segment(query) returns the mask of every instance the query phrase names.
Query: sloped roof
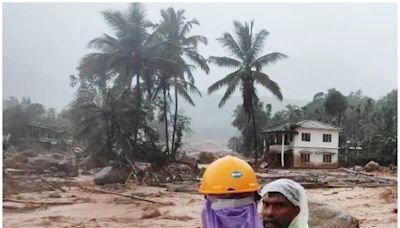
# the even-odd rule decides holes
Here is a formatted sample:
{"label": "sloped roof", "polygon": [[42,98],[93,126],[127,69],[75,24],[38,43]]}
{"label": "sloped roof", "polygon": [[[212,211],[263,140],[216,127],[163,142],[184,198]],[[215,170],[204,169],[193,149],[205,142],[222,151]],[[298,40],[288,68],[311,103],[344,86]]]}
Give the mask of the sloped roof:
{"label": "sloped roof", "polygon": [[299,126],[297,127],[312,129],[321,129],[336,130],[340,131],[341,129],[340,127],[336,127],[336,126],[325,123],[319,121],[311,120],[304,120],[297,123],[295,124]]}
{"label": "sloped roof", "polygon": [[311,120],[304,120],[297,123],[288,123],[280,125],[276,127],[264,130],[262,133],[283,133],[281,132],[290,133],[299,133],[295,130],[298,128],[317,129],[322,129],[327,130],[325,129],[331,130],[335,130],[339,131],[342,129],[333,125],[332,125],[317,121]]}
{"label": "sloped roof", "polygon": [[298,127],[297,124],[290,123],[286,123],[273,128],[267,129],[261,132],[264,133],[280,133],[284,132],[287,133],[289,132],[298,134],[297,133],[299,132],[295,131],[295,128]]}

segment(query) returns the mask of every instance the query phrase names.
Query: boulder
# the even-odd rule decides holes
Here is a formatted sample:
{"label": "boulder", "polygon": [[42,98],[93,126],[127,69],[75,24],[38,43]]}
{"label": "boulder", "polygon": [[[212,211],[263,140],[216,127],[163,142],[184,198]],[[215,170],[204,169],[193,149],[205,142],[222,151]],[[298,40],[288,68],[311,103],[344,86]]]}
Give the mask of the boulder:
{"label": "boulder", "polygon": [[78,167],[73,165],[72,162],[73,161],[62,161],[58,163],[58,170],[61,171],[65,172],[68,176],[73,177],[74,177],[78,176],[79,172]]}
{"label": "boulder", "polygon": [[347,228],[359,228],[359,221],[354,217],[350,215],[347,211],[317,200],[309,199],[309,216],[310,214],[309,221],[309,227],[328,228],[346,227]]}
{"label": "boulder", "polygon": [[377,162],[373,161],[371,161],[367,163],[364,168],[365,168],[366,171],[369,172],[376,170],[379,170],[380,166]]}
{"label": "boulder", "polygon": [[5,167],[14,168],[19,168],[14,166],[19,163],[26,163],[28,162],[28,158],[25,156],[21,154],[16,154],[11,157],[7,158],[6,158],[4,162],[5,166]]}
{"label": "boulder", "polygon": [[364,167],[360,166],[357,165],[353,167],[353,170],[357,172],[361,172],[365,170],[362,168]]}
{"label": "boulder", "polygon": [[209,152],[201,152],[198,156],[197,162],[201,164],[207,164],[212,163],[215,159],[215,157],[213,153]]}
{"label": "boulder", "polygon": [[40,157],[36,158],[30,158],[30,162],[37,173],[43,173],[46,171],[44,170],[48,170],[52,167],[58,167],[58,161],[52,158]]}
{"label": "boulder", "polygon": [[127,167],[123,166],[114,167],[110,166],[107,166],[95,174],[94,181],[96,185],[101,185],[117,183],[124,183],[128,177],[130,173],[130,171]]}

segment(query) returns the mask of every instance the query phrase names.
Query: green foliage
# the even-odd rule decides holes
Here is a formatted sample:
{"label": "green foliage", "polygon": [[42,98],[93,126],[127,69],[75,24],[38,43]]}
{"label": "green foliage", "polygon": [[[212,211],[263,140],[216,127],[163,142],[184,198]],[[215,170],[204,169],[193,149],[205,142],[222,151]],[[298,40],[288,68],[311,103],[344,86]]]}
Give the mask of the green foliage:
{"label": "green foliage", "polygon": [[[321,121],[330,124],[337,125],[338,121],[338,115],[341,115],[341,126],[343,129],[340,133],[340,139],[339,162],[344,165],[364,165],[372,159],[384,165],[396,164],[397,158],[397,90],[392,91],[377,101],[373,99],[363,95],[361,91],[352,92],[346,97],[342,95],[337,91],[332,89],[326,94],[320,92],[315,95],[312,101],[300,108],[295,106],[289,105],[283,110],[277,112],[271,117],[267,113],[268,109],[264,111],[267,115],[257,121],[257,126],[262,126],[263,130],[287,123],[295,123],[304,119]],[[251,140],[251,133],[246,129],[248,122],[238,110],[240,110],[240,105],[234,112],[235,119],[232,125],[239,129],[242,133],[239,140],[231,138],[230,143],[231,145],[233,140],[241,142],[239,148],[248,148],[248,141]],[[348,150],[348,164],[344,163],[346,145]],[[263,112],[258,104],[257,112]],[[336,97],[337,101],[331,101],[332,97]],[[338,107],[333,106],[338,103]],[[326,104],[327,110],[324,109]],[[328,114],[328,109],[331,114]]]}
{"label": "green foliage", "polygon": [[[253,29],[254,21],[243,24],[234,20],[234,27],[235,37],[229,33],[225,32],[221,38],[217,39],[228,51],[231,57],[219,57],[211,56],[208,61],[217,65],[217,66],[234,68],[234,71],[212,85],[208,89],[208,93],[211,94],[225,86],[228,87],[219,104],[221,108],[239,86],[242,93],[243,105],[244,112],[248,119],[252,120],[253,124],[254,152],[255,162],[257,162],[258,152],[257,135],[255,109],[258,98],[254,84],[259,84],[270,92],[280,100],[283,99],[280,89],[277,83],[271,80],[269,76],[260,71],[265,67],[281,59],[287,58],[286,55],[276,52],[261,56],[259,55],[263,49],[265,40],[269,33],[264,29],[254,34]],[[244,132],[249,129],[243,129]],[[245,142],[246,145],[251,142]]]}
{"label": "green foliage", "polygon": [[40,116],[45,113],[44,105],[37,103],[31,103],[30,98],[23,97],[20,103],[16,97],[11,97],[4,101],[5,105],[5,109],[3,111],[3,130],[11,134],[10,143],[14,145],[21,144],[20,139],[27,137],[28,126],[38,121]]}
{"label": "green foliage", "polygon": [[340,92],[335,90],[336,89],[330,89],[325,99],[324,106],[325,110],[327,114],[333,117],[336,117],[337,119],[336,125],[341,126],[342,122],[341,121],[343,117],[344,113],[348,106],[348,103],[346,99]]}
{"label": "green foliage", "polygon": [[[176,96],[175,105],[177,110],[178,100],[177,94],[194,106],[188,92],[200,93],[195,85],[191,71],[193,67],[184,61],[183,54],[208,73],[209,69],[203,57],[197,53],[197,43],[206,43],[206,38],[201,36],[187,36],[193,25],[198,25],[198,21],[194,19],[189,21],[185,19],[183,10],[175,11],[172,7],[161,11],[162,20],[156,25],[146,19],[145,11],[140,3],[132,3],[126,11],[118,11],[108,10],[101,13],[108,25],[112,28],[114,35],[105,34],[90,41],[88,47],[97,50],[83,57],[78,65],[79,74],[70,76],[71,86],[79,88],[74,101],[71,105],[70,117],[72,121],[75,139],[87,144],[87,149],[95,155],[101,155],[109,159],[128,159],[148,161],[161,165],[165,165],[169,158],[169,132],[168,117],[170,113],[169,108],[171,101],[170,94],[170,88],[174,88]],[[172,151],[175,152],[182,144],[182,136],[188,126],[189,120],[179,117],[175,111]],[[163,117],[158,120],[165,123],[166,144],[162,145],[159,133],[150,127],[149,123],[154,121],[154,115],[158,112]]]}

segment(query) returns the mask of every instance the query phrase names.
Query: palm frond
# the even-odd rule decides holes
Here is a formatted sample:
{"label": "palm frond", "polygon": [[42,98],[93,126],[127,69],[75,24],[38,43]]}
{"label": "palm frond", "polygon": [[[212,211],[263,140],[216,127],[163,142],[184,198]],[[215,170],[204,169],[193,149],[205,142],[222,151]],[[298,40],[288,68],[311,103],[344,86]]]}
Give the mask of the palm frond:
{"label": "palm frond", "polygon": [[252,72],[255,80],[257,82],[267,89],[268,90],[275,96],[280,100],[284,99],[281,93],[280,88],[277,83],[271,80],[268,75],[265,74],[261,72],[254,71]]}
{"label": "palm frond", "polygon": [[207,38],[203,36],[199,35],[194,35],[184,39],[182,43],[184,45],[188,45],[186,46],[192,45],[193,47],[197,47],[198,43],[202,43],[206,45],[207,45]]}
{"label": "palm frond", "polygon": [[276,52],[274,52],[260,57],[253,62],[252,67],[256,67],[257,71],[260,71],[263,67],[273,63],[279,60],[288,58],[288,56],[284,54]]}
{"label": "palm frond", "polygon": [[180,96],[184,98],[185,102],[186,101],[193,106],[195,106],[195,105],[189,94],[187,93],[186,89],[185,89],[181,86],[175,86],[176,90]]}
{"label": "palm frond", "polygon": [[129,29],[125,18],[123,13],[118,11],[114,11],[108,10],[109,11],[105,11],[101,12],[103,16],[106,21],[116,33],[117,37],[124,37],[127,33],[128,29]]}
{"label": "palm frond", "polygon": [[236,77],[235,79],[230,82],[226,91],[219,104],[219,107],[222,107],[231,96],[233,94],[237,87],[240,83],[241,79],[240,77]]}
{"label": "palm frond", "polygon": [[240,61],[227,57],[220,57],[210,56],[207,61],[215,64],[221,67],[229,67],[236,68],[240,67],[241,63]]}
{"label": "palm frond", "polygon": [[248,24],[246,21],[245,25],[244,25],[237,21],[234,21],[234,28],[237,39],[238,47],[239,45],[240,50],[242,50],[245,57],[244,59],[246,59],[250,57],[251,50],[251,46],[252,40],[250,29]]}
{"label": "palm frond", "polygon": [[103,51],[104,52],[114,52],[118,51],[119,48],[118,41],[117,39],[104,33],[102,37],[99,37],[94,39],[89,42],[87,47],[90,48],[92,48]]}
{"label": "palm frond", "polygon": [[208,74],[210,70],[206,60],[205,60],[203,56],[198,53],[197,51],[191,50],[187,50],[186,49],[185,54],[189,59],[195,63],[204,71]]}
{"label": "palm frond", "polygon": [[210,94],[216,91],[222,87],[230,84],[235,78],[239,78],[240,76],[239,74],[238,76],[239,70],[238,70],[234,72],[229,74],[222,79],[216,82],[208,88],[208,94]]}
{"label": "palm frond", "polygon": [[264,29],[261,30],[261,31],[256,34],[252,44],[252,49],[251,47],[252,52],[252,56],[257,56],[259,52],[263,49],[264,45],[264,42],[269,33],[269,32]]}
{"label": "palm frond", "polygon": [[230,52],[236,57],[241,58],[239,59],[244,59],[244,54],[235,40],[230,33],[225,32],[222,38],[218,38],[217,40],[221,43],[222,43],[224,47],[227,47]]}
{"label": "palm frond", "polygon": [[78,65],[77,70],[79,70],[81,74],[86,75],[101,74],[105,74],[109,71],[109,67],[111,63],[116,57],[116,55],[112,53],[91,53],[86,55],[80,60],[79,67]]}

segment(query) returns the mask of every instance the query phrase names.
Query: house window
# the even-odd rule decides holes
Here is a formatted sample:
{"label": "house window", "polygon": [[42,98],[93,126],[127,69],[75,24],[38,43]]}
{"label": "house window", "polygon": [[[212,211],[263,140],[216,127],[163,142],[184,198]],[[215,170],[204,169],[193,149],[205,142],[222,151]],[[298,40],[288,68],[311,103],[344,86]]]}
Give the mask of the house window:
{"label": "house window", "polygon": [[330,154],[324,154],[323,157],[323,163],[331,163],[332,161],[331,162],[332,158],[332,155]]}
{"label": "house window", "polygon": [[301,162],[304,163],[309,163],[310,161],[310,154],[301,154]]}
{"label": "house window", "polygon": [[331,134],[323,134],[323,142],[331,142]]}
{"label": "house window", "polygon": [[310,133],[302,133],[302,141],[306,141],[310,142]]}

